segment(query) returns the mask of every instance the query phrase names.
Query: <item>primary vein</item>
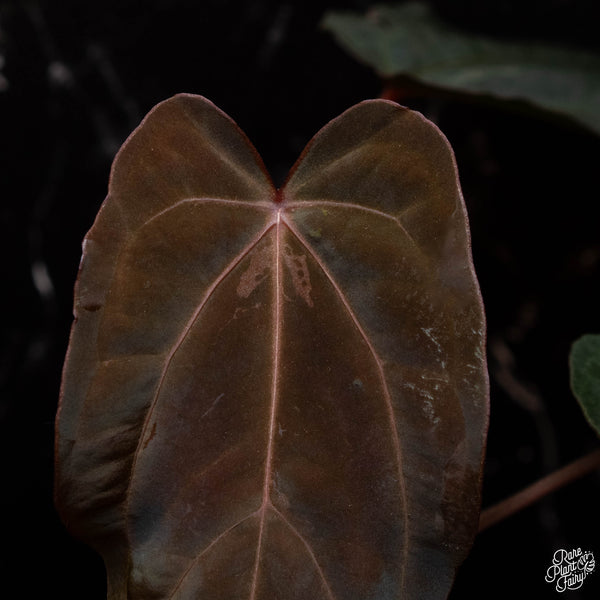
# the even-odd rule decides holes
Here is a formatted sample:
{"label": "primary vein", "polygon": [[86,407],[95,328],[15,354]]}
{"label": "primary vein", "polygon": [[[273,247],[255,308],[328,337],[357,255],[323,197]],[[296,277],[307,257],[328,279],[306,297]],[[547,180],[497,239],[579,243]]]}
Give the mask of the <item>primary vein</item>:
{"label": "primary vein", "polygon": [[395,223],[401,230],[404,234],[414,245],[418,247],[417,243],[401,221],[399,217],[390,214],[384,211],[355,203],[326,200],[304,200],[300,202],[288,202],[285,207],[292,210],[313,207],[336,208],[357,210],[373,214],[391,221]]}
{"label": "primary vein", "polygon": [[126,493],[124,515],[128,515],[131,496],[132,483],[137,463],[149,425],[160,395],[168,370],[175,355],[184,342],[200,314],[218,287],[243,259],[261,240],[274,224],[269,222],[266,226],[226,267],[207,290],[204,296],[183,329],[181,334],[175,341],[166,357],[154,394],[151,399],[141,431],[137,446],[133,456],[128,487]]}
{"label": "primary vein", "polygon": [[398,430],[391,395],[389,391],[383,367],[383,363],[345,296],[332,275],[299,231],[288,220],[284,219],[286,225],[292,233],[312,257],[334,289],[352,321],[368,348],[375,362],[384,394],[385,404],[392,433],[392,442],[394,447],[400,491],[403,506],[404,536],[403,545],[402,579],[404,581],[408,550],[408,503],[402,461],[402,452],[398,436]]}
{"label": "primary vein", "polygon": [[265,461],[263,487],[263,497],[262,504],[260,509],[261,513],[259,527],[259,535],[257,545],[252,583],[250,593],[250,600],[255,600],[258,586],[259,569],[262,552],[266,513],[270,505],[270,495],[269,491],[272,475],[273,445],[275,430],[277,406],[281,327],[281,266],[280,255],[281,245],[280,238],[281,234],[280,219],[280,214],[278,211],[276,226],[276,239],[274,247],[273,322],[274,329],[273,340],[273,371],[267,449]]}

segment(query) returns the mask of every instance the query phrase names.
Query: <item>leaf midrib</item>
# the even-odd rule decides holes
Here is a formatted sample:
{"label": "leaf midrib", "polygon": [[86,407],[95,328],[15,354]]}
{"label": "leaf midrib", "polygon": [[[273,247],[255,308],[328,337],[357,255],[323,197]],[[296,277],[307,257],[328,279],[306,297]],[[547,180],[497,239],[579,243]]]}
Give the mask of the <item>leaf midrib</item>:
{"label": "leaf midrib", "polygon": [[[255,600],[262,553],[262,541],[267,511],[272,510],[300,540],[305,547],[323,583],[330,600],[335,598],[310,544],[285,516],[272,503],[270,495],[275,427],[278,404],[278,383],[281,334],[282,272],[280,243],[282,223],[311,256],[334,289],[358,332],[373,356],[384,395],[395,454],[400,491],[402,499],[403,529],[404,534],[401,573],[401,588],[404,588],[405,572],[409,535],[406,487],[402,463],[402,454],[392,400],[386,380],[383,363],[345,296],[332,275],[304,237],[285,215],[288,210],[318,206],[326,206],[364,211],[392,221],[399,227],[404,235],[417,247],[415,241],[398,218],[383,211],[358,204],[323,200],[294,201],[281,204],[250,202],[225,199],[201,198],[185,198],[152,216],[141,228],[184,203],[226,203],[270,212],[271,216],[259,234],[239,252],[209,287],[168,354],[148,410],[132,463],[130,481],[132,481],[140,451],[172,360],[186,338],[200,314],[218,287],[265,237],[274,226],[276,230],[273,261],[275,278],[273,300],[273,319],[274,327],[273,350],[273,374],[268,434],[263,483],[262,503],[258,509],[229,527],[206,546],[191,562],[167,598],[172,599],[194,566],[208,551],[237,527],[254,516],[260,517],[258,539],[249,600]],[[128,485],[124,509],[125,517],[129,512],[132,485]]]}

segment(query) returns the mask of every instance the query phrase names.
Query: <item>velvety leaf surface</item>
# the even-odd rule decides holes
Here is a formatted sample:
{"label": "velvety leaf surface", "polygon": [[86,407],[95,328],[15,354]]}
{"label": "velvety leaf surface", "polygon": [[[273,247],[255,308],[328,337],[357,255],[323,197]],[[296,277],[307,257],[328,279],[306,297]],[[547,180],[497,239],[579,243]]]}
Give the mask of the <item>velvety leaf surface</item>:
{"label": "velvety leaf surface", "polygon": [[397,6],[376,6],[365,15],[348,12],[330,12],[324,17],[323,24],[346,50],[373,68],[383,77],[408,76],[423,84],[462,93],[492,96],[496,99],[529,101],[533,106],[565,115],[600,134],[600,56],[580,51],[569,50],[540,43],[524,43],[506,42],[462,32],[438,20],[426,4],[411,2]]}
{"label": "velvety leaf surface", "polygon": [[570,365],[571,387],[588,421],[595,431],[600,435],[600,334],[587,334],[578,339],[573,345],[570,356]]}
{"label": "velvety leaf surface", "polygon": [[255,150],[231,120],[202,96],[179,95],[157,106],[122,147],[113,165],[108,196],[86,238],[75,298],[75,319],[66,363],[57,426],[56,503],[68,528],[100,551],[107,565],[110,598],[208,598],[212,600],[444,598],[477,529],[481,465],[488,413],[483,311],[471,260],[466,217],[451,150],[440,132],[422,117],[385,100],[360,103],[327,125],[309,144],[282,189],[276,192]]}

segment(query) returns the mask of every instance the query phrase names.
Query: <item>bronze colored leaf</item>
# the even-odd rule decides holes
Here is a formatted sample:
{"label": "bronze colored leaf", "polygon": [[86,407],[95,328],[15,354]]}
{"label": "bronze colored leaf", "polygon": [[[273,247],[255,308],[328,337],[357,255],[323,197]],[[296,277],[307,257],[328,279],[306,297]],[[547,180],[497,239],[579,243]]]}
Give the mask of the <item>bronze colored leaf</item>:
{"label": "bronze colored leaf", "polygon": [[276,191],[257,153],[234,123],[205,98],[181,94],[155,107],[120,150],[113,167],[108,196],[85,242],[75,298],[75,320],[65,367],[57,428],[56,499],[67,528],[101,552],[107,567],[110,599],[302,600],[431,599],[447,596],[456,569],[471,545],[478,522],[480,475],[488,412],[488,387],[483,349],[484,316],[470,255],[467,223],[452,152],[438,129],[419,115],[390,102],[374,100],[358,104],[327,125],[309,144],[281,190]]}

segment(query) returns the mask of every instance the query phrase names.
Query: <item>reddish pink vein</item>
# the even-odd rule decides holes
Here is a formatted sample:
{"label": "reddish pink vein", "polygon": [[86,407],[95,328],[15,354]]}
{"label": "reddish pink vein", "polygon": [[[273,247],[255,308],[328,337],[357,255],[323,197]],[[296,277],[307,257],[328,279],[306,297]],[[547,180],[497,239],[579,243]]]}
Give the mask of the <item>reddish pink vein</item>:
{"label": "reddish pink vein", "polygon": [[274,327],[273,350],[273,376],[271,390],[271,402],[266,456],[265,461],[263,487],[263,499],[259,509],[230,526],[217,537],[197,555],[179,579],[169,598],[173,598],[193,568],[205,554],[237,527],[250,518],[257,516],[259,520],[259,532],[251,585],[250,599],[254,600],[257,594],[260,565],[264,540],[265,522],[267,511],[271,510],[283,521],[290,530],[303,544],[318,574],[322,581],[329,600],[335,599],[322,570],[309,543],[287,518],[277,509],[272,504],[270,498],[270,488],[272,475],[273,452],[275,433],[278,392],[278,380],[281,332],[281,268],[280,253],[281,249],[280,238],[280,218],[278,214],[276,224],[276,242],[274,248],[274,271],[275,279],[273,287],[273,319]]}
{"label": "reddish pink vein", "polygon": [[272,379],[270,413],[266,456],[265,461],[263,487],[263,498],[260,510],[260,518],[258,538],[253,575],[250,593],[250,600],[255,600],[258,586],[259,569],[262,552],[266,514],[268,509],[271,505],[270,500],[270,487],[272,475],[272,465],[277,406],[280,347],[281,329],[281,272],[280,249],[280,214],[278,210],[276,226],[276,241],[274,247],[274,275],[275,279],[273,287],[273,324],[274,328],[273,341],[273,375]]}
{"label": "reddish pink vein", "polygon": [[330,600],[336,600],[328,584],[323,571],[309,543],[297,529],[279,510],[274,507],[272,507],[273,512],[281,519],[292,532],[301,542],[304,546],[320,577],[324,585],[327,595]]}
{"label": "reddish pink vein", "polygon": [[[168,353],[153,396],[149,406],[138,443],[133,458],[130,473],[130,482],[132,481],[137,463],[146,434],[168,371],[172,361],[175,355],[185,340],[202,311],[216,290],[224,280],[235,268],[241,261],[260,241],[274,225],[271,220],[262,231],[233,259],[209,287],[197,307]],[[128,514],[132,488],[130,484],[126,492],[125,507],[125,515]]]}
{"label": "reddish pink vein", "polygon": [[260,509],[239,520],[225,530],[220,534],[201,551],[194,559],[183,573],[168,597],[169,600],[173,598],[195,565],[197,565],[201,558],[215,546],[219,542],[235,529],[246,521],[259,513]]}
{"label": "reddish pink vein", "polygon": [[164,209],[156,213],[143,224],[142,227],[146,226],[158,218],[159,218],[172,211],[182,205],[187,204],[219,204],[264,211],[272,211],[272,203],[262,202],[250,202],[232,199],[212,198],[197,198],[184,198],[178,201]]}
{"label": "reddish pink vein", "polygon": [[406,489],[402,464],[402,452],[398,436],[397,424],[392,401],[384,371],[383,363],[345,296],[332,275],[301,234],[287,219],[282,219],[293,234],[304,247],[318,265],[332,286],[344,306],[354,325],[367,346],[375,362],[382,387],[387,411],[392,433],[392,441],[395,453],[400,491],[403,504],[404,534],[404,550],[402,566],[402,581],[404,581],[408,547],[408,507]]}
{"label": "reddish pink vein", "polygon": [[285,207],[292,210],[296,208],[306,208],[314,206],[331,207],[346,209],[358,210],[376,215],[394,222],[414,245],[418,247],[418,245],[406,228],[398,216],[391,215],[381,210],[349,202],[344,202],[321,200],[306,200],[308,201],[296,202],[289,202]]}

